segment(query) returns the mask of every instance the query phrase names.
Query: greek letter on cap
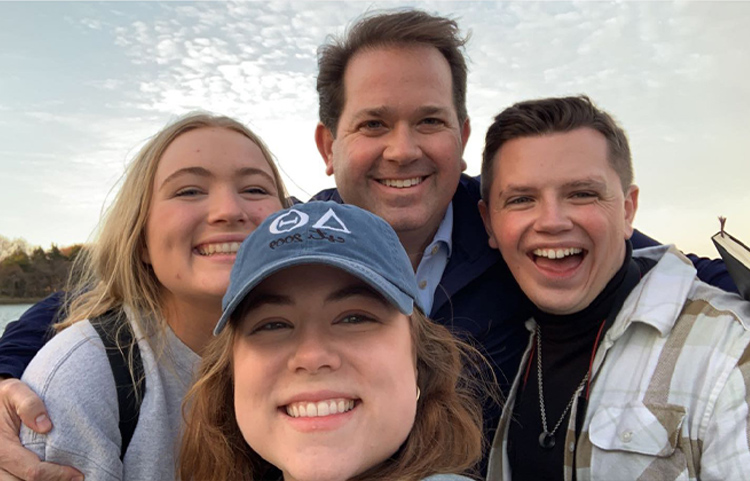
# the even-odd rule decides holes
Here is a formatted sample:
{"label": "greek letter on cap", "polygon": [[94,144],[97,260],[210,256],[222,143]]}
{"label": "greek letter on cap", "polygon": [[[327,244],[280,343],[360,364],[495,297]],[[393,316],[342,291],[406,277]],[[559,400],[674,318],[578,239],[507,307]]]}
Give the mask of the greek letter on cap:
{"label": "greek letter on cap", "polygon": [[291,208],[289,211],[278,217],[272,222],[269,228],[269,231],[274,234],[278,234],[288,232],[303,226],[307,224],[309,220],[308,214]]}
{"label": "greek letter on cap", "polygon": [[335,213],[331,208],[312,226],[314,228],[331,230],[339,232],[348,233],[352,233],[346,226],[343,222]]}

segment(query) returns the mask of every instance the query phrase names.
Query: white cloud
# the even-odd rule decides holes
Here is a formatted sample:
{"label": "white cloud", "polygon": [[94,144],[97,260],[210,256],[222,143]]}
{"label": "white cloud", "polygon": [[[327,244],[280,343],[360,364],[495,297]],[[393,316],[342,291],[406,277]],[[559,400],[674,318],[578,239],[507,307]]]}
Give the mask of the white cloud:
{"label": "white cloud", "polygon": [[103,26],[101,21],[96,19],[85,18],[80,20],[80,23],[86,27],[95,30],[101,30]]}

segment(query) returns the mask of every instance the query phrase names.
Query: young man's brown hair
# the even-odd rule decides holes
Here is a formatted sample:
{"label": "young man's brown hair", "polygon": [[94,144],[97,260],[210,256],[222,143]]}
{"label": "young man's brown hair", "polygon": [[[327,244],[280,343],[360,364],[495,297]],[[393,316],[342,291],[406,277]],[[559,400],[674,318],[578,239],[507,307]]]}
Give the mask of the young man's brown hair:
{"label": "young man's brown hair", "polygon": [[344,75],[349,62],[360,50],[381,47],[395,47],[409,45],[423,45],[435,47],[444,56],[450,67],[452,80],[453,99],[460,126],[467,119],[466,98],[467,66],[461,50],[468,39],[459,35],[458,27],[455,21],[444,17],[434,16],[422,11],[408,10],[365,16],[354,24],[342,38],[330,37],[326,45],[319,47],[318,60],[319,73],[317,81],[317,89],[319,97],[319,120],[335,137],[338,122],[344,106]]}
{"label": "young man's brown hair", "polygon": [[481,170],[481,196],[485,203],[489,204],[490,188],[493,182],[494,160],[497,153],[506,142],[517,138],[541,136],[556,133],[568,132],[580,128],[590,128],[596,130],[605,137],[608,147],[608,160],[620,179],[624,192],[633,183],[633,170],[630,150],[626,134],[610,115],[596,107],[586,95],[570,97],[549,98],[519,102],[504,110],[496,116],[486,135]]}

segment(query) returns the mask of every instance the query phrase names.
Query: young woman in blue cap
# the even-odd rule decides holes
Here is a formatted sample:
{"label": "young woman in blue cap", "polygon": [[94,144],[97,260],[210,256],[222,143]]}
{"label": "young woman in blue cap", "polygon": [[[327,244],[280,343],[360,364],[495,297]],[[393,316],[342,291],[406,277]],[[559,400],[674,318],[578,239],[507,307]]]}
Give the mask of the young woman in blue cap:
{"label": "young woman in blue cap", "polygon": [[418,288],[411,264],[394,231],[385,221],[357,207],[316,201],[272,214],[242,245],[233,268],[221,318],[214,332],[218,336],[206,351],[198,380],[186,399],[186,426],[178,470],[181,479],[280,479],[292,481],[467,479],[456,475],[471,468],[481,457],[481,411],[462,373],[463,346],[444,328],[427,320],[418,306]]}

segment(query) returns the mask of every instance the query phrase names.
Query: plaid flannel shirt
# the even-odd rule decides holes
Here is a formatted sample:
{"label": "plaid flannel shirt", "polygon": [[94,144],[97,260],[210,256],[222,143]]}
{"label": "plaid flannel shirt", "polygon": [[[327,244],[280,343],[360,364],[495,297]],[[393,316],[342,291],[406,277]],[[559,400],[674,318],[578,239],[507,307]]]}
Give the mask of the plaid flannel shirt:
{"label": "plaid flannel shirt", "polygon": [[[659,260],[630,294],[597,350],[593,363],[591,388],[581,434],[575,432],[578,395],[572,407],[566,435],[566,449],[563,471],[565,480],[577,479],[640,480],[662,479],[675,480],[731,480],[750,479],[750,302],[696,280],[693,264],[671,245],[634,251],[634,255]],[[507,455],[507,435],[520,378],[518,373],[499,424],[490,455],[488,480],[510,480],[511,476]],[[528,361],[533,340],[534,320],[529,320],[526,327],[532,331],[522,365]]]}

